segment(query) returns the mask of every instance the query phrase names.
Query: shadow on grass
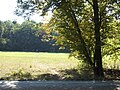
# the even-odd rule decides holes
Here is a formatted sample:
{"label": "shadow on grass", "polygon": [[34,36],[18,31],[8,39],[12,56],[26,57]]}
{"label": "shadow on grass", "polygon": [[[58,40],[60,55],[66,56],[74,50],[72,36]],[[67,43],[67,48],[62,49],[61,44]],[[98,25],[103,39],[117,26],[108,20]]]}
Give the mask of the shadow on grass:
{"label": "shadow on grass", "polygon": [[15,72],[10,73],[7,77],[4,77],[0,79],[1,80],[19,80],[23,81],[30,80],[40,80],[44,81],[53,80],[65,80],[63,81],[72,80],[76,81],[81,80],[91,80],[92,78],[92,76],[90,70],[86,69],[85,71],[85,69],[81,70],[75,69],[68,69],[56,71],[54,71],[58,73],[57,74],[51,73],[46,73],[34,76],[31,75],[31,73],[27,72],[24,71],[20,69],[21,70],[19,70]]}
{"label": "shadow on grass", "polygon": [[93,76],[91,72],[87,70],[82,71],[84,70],[72,69],[67,69],[63,70],[59,70],[58,73],[58,74],[47,73],[45,74],[37,75],[35,79],[36,80],[58,80],[69,81],[73,80],[72,81],[87,80],[92,80],[93,77],[91,76]]}
{"label": "shadow on grass", "polygon": [[33,80],[40,80],[44,81],[53,80],[60,80],[60,76],[56,74],[47,73],[45,74],[37,75],[35,79]]}
{"label": "shadow on grass", "polygon": [[[46,73],[34,76],[30,74],[32,73],[26,72],[21,69],[16,72],[13,72],[6,77],[4,77],[0,78],[0,80],[14,80],[25,81],[30,80],[34,81],[35,80],[47,81],[51,81],[55,80],[53,81],[57,80],[55,81],[59,80],[62,81],[60,80],[67,81],[71,81],[69,80],[76,81],[81,81],[81,80],[85,81],[92,80],[94,79],[93,75],[93,71],[89,68],[83,68],[79,69],[68,69],[56,71],[54,71],[58,73],[57,74],[51,73]],[[120,70],[106,69],[104,70],[105,76],[105,80],[120,80]]]}
{"label": "shadow on grass", "polygon": [[[76,69],[70,69],[62,70],[58,71],[58,74],[55,74],[49,73],[37,75],[34,79],[33,77],[30,73],[21,71],[17,72],[15,72],[10,76],[5,79],[4,77],[3,80],[19,80],[17,81],[0,81],[0,90],[119,90],[120,88],[120,82],[118,81],[111,80],[109,81],[93,81],[92,78],[93,78],[92,71],[88,69],[84,69],[80,70]],[[111,75],[115,75],[113,76],[118,77],[120,70],[105,70],[105,74],[109,76]]]}
{"label": "shadow on grass", "polygon": [[104,69],[105,75],[107,80],[120,80],[120,70],[114,69]]}
{"label": "shadow on grass", "polygon": [[[69,81],[67,80],[77,81],[81,81],[81,80],[85,81],[94,80],[93,74],[92,70],[86,69],[81,70],[75,69],[67,69],[65,70],[61,70],[59,72],[58,70],[59,74],[55,74],[49,73],[38,75],[35,80],[62,80]],[[105,76],[105,80],[120,80],[120,70],[106,69],[108,70],[104,70]]]}

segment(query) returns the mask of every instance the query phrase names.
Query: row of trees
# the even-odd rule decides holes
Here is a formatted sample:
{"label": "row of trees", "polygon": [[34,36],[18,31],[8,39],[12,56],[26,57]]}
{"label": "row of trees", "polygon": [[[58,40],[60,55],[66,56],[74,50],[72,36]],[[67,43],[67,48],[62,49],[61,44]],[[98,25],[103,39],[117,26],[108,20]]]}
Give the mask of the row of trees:
{"label": "row of trees", "polygon": [[69,46],[72,55],[73,55],[79,59],[82,60],[87,63],[93,68],[94,72],[95,78],[104,78],[103,68],[102,63],[102,58],[105,56],[111,55],[109,56],[115,55],[119,57],[120,45],[120,20],[119,22],[120,16],[120,1],[118,0],[18,0],[18,10],[20,15],[26,15],[41,12],[42,10],[42,15],[44,15],[50,10],[52,10],[53,14],[53,16],[50,22],[46,27],[47,28],[48,26],[49,32],[53,31],[59,34],[52,37],[57,40],[56,43],[63,46]]}
{"label": "row of trees", "polygon": [[45,32],[42,27],[42,23],[37,23],[33,21],[26,21],[21,24],[19,24],[15,21],[11,22],[12,21],[6,21],[4,22],[0,21],[0,51],[32,51],[37,52],[35,51],[40,52],[40,51],[43,52],[69,52],[66,50],[67,51],[63,50],[59,50],[59,47],[57,46],[53,46],[53,45],[55,41],[53,40],[47,41],[47,42],[42,38],[45,34]]}

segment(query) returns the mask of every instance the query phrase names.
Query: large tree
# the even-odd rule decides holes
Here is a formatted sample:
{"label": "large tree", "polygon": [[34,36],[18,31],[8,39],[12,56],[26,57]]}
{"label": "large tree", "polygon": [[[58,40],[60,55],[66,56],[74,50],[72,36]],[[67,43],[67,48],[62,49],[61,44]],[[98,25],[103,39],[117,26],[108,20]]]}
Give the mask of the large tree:
{"label": "large tree", "polygon": [[[42,15],[44,15],[47,11],[52,10],[53,12],[53,16],[50,23],[53,31],[56,30],[59,35],[57,35],[57,43],[61,44],[62,45],[68,45],[71,50],[72,53],[75,53],[75,56],[78,58],[82,58],[86,63],[90,64],[94,71],[95,78],[104,78],[103,68],[102,63],[102,53],[101,48],[104,42],[103,41],[107,38],[103,38],[102,35],[105,36],[104,30],[105,32],[109,26],[109,22],[111,22],[116,19],[115,18],[119,19],[119,12],[120,12],[118,8],[120,7],[120,1],[118,0],[73,0],[28,0],[18,0],[18,7],[19,9],[15,12],[20,15],[24,14],[22,13],[27,13],[24,15],[28,15],[33,13],[34,12],[41,12],[42,10]],[[17,13],[20,12],[21,10],[21,13]]]}

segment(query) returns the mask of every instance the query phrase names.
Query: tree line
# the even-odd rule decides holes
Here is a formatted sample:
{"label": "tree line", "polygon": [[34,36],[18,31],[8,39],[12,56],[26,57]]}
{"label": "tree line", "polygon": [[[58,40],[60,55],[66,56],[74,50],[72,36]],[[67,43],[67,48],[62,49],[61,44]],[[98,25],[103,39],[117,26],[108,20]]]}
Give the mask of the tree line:
{"label": "tree line", "polygon": [[21,24],[20,24],[15,21],[11,21],[7,20],[9,21],[0,21],[0,51],[18,51],[35,52],[69,52],[69,50],[68,49],[64,50],[59,50],[59,46],[53,46],[53,45],[55,42],[55,40],[48,40],[43,38],[46,33],[45,32],[43,28],[42,27],[42,23],[37,23],[34,21],[25,21]]}

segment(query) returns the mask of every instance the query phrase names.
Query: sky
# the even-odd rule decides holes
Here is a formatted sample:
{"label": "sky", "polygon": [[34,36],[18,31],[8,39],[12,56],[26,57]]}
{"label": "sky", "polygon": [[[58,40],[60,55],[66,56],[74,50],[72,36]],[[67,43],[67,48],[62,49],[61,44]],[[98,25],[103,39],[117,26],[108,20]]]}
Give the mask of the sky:
{"label": "sky", "polygon": [[[16,1],[18,0],[0,0],[0,20],[3,21],[9,20],[14,21],[15,19],[18,23],[22,23],[24,20],[24,18],[20,16],[18,16],[14,14],[15,8],[17,6],[17,2]],[[45,17],[44,18],[37,14],[33,16],[32,15],[31,20],[33,20],[37,22],[47,22],[47,18],[49,18],[49,16]]]}

